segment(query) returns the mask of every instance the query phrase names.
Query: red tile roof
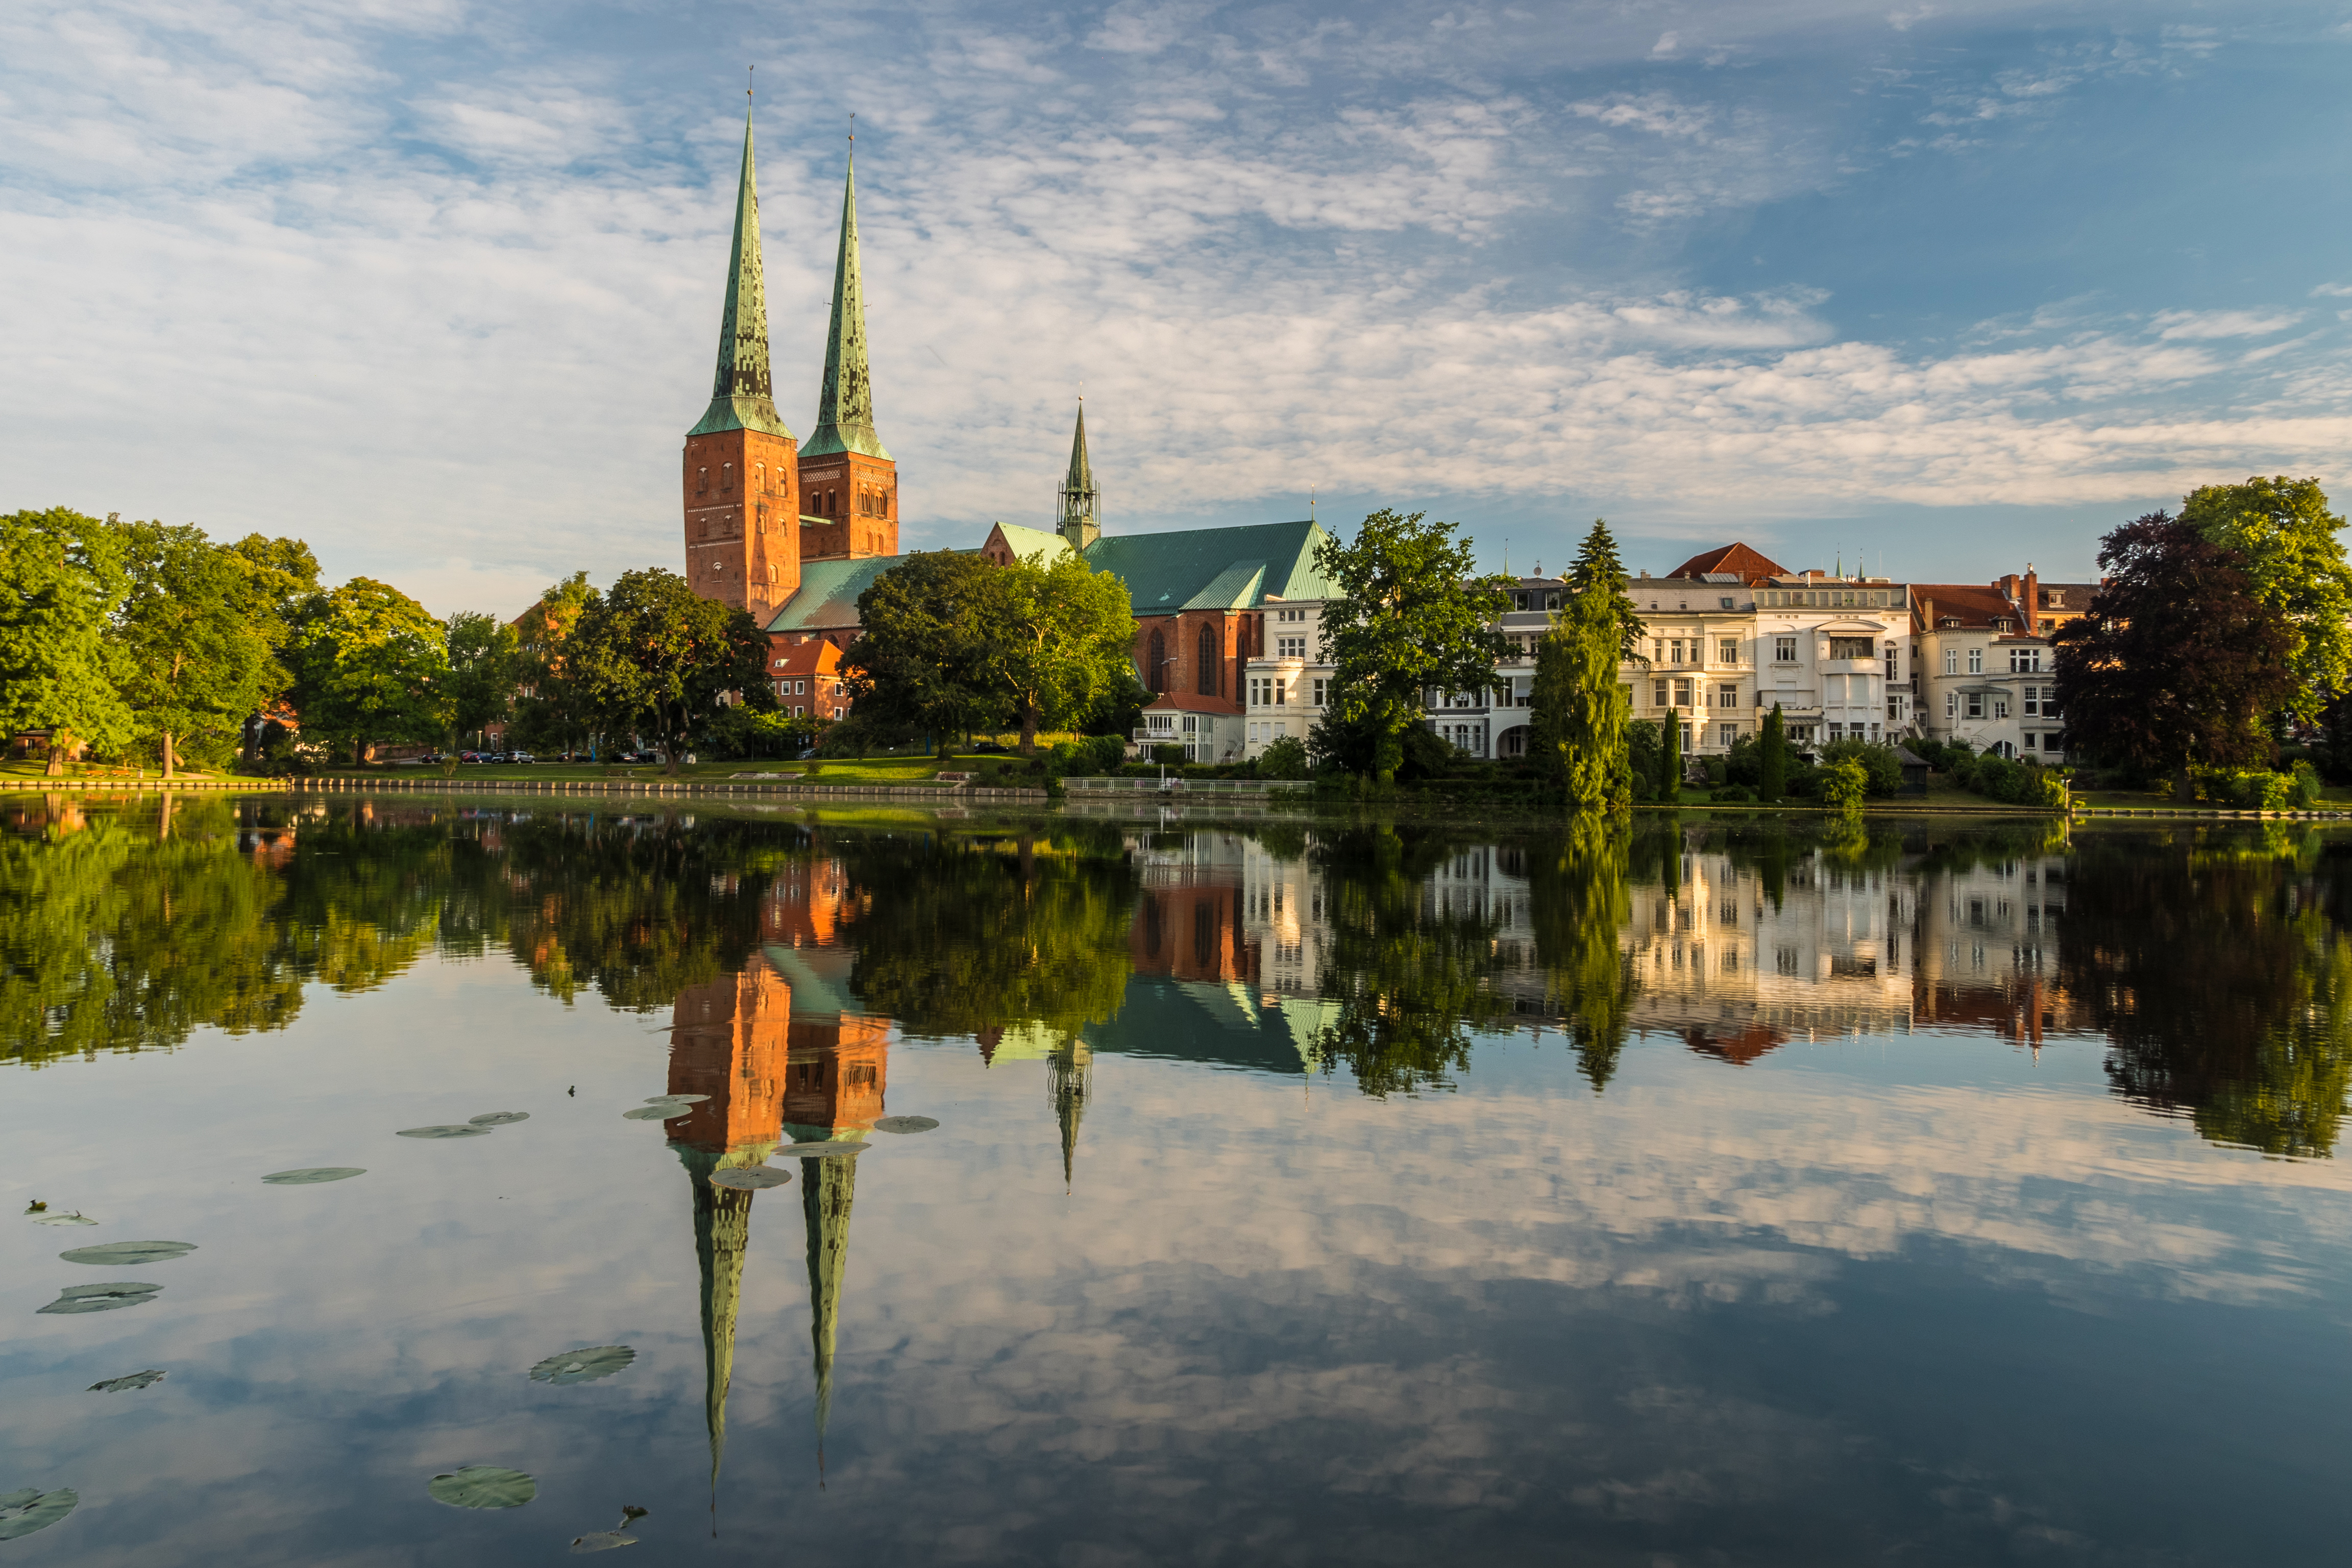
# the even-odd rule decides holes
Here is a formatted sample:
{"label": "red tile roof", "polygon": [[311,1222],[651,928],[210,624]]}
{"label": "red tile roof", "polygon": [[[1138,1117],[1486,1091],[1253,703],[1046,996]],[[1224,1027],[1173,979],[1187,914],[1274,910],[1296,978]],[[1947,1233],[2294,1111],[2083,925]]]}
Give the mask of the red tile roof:
{"label": "red tile roof", "polygon": [[1936,630],[1948,619],[1957,619],[1962,628],[1990,630],[1992,620],[2005,619],[2015,633],[2023,631],[2021,612],[2000,590],[1984,584],[1912,584],[1910,589],[1916,616],[1921,630]]}
{"label": "red tile roof", "polygon": [[1700,553],[1665,575],[1669,578],[1697,578],[1711,573],[1737,574],[1743,582],[1751,584],[1761,578],[1786,574],[1786,569],[1742,543],[1736,542]]}

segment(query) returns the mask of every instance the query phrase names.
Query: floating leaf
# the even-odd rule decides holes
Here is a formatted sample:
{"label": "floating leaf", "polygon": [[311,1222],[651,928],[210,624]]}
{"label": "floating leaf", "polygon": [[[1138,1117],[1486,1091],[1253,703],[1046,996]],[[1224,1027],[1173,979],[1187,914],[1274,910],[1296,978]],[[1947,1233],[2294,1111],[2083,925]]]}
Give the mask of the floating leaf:
{"label": "floating leaf", "polygon": [[572,1539],[570,1549],[574,1553],[599,1552],[637,1543],[637,1538],[618,1531],[599,1531]]}
{"label": "floating leaf", "polygon": [[487,1466],[465,1466],[454,1471],[436,1475],[428,1484],[428,1493],[436,1500],[453,1507],[474,1509],[499,1509],[519,1507],[531,1501],[536,1494],[536,1482],[530,1475],[511,1469]]}
{"label": "floating leaf", "polygon": [[645,1121],[667,1120],[687,1115],[692,1109],[691,1105],[664,1101],[646,1105],[623,1112],[625,1119]]}
{"label": "floating leaf", "polygon": [[636,1352],[627,1345],[607,1345],[583,1349],[546,1358],[530,1368],[528,1374],[531,1380],[559,1385],[566,1385],[598,1380],[619,1373],[634,1362]]}
{"label": "floating leaf", "polygon": [[752,1167],[730,1167],[714,1172],[709,1179],[712,1185],[740,1190],[760,1190],[786,1184],[792,1179],[789,1173],[764,1166]]}
{"label": "floating leaf", "polygon": [[470,1125],[486,1128],[510,1124],[529,1120],[530,1113],[519,1111],[500,1111],[475,1116],[469,1119]]}
{"label": "floating leaf", "polygon": [[399,1131],[395,1135],[408,1138],[427,1139],[447,1139],[488,1135],[488,1129],[467,1124],[426,1126]]}
{"label": "floating leaf", "polygon": [[675,1103],[689,1104],[704,1102],[712,1099],[709,1094],[667,1094],[648,1098],[646,1104]]}
{"label": "floating leaf", "polygon": [[142,1304],[152,1299],[163,1287],[137,1282],[115,1282],[69,1287],[62,1290],[58,1300],[37,1310],[39,1313],[66,1315],[102,1311]]}
{"label": "floating leaf", "polygon": [[877,1120],[873,1125],[877,1131],[902,1134],[917,1133],[936,1129],[940,1124],[937,1120],[922,1116],[889,1116]]}
{"label": "floating leaf", "polygon": [[91,1384],[88,1391],[112,1393],[142,1389],[163,1379],[167,1374],[164,1370],[151,1369]]}
{"label": "floating leaf", "polygon": [[116,1242],[68,1250],[59,1254],[61,1259],[78,1264],[95,1265],[135,1265],[176,1258],[196,1249],[195,1245],[178,1241],[143,1240]]}
{"label": "floating leaf", "polygon": [[261,1180],[268,1184],[312,1184],[343,1180],[365,1173],[365,1168],[343,1167],[319,1167],[284,1171],[265,1175]]}
{"label": "floating leaf", "polygon": [[94,1226],[100,1223],[82,1215],[78,1211],[53,1214],[44,1213],[31,1215],[34,1223],[51,1226]]}
{"label": "floating leaf", "polygon": [[791,1144],[778,1147],[778,1156],[800,1158],[849,1157],[865,1152],[868,1146],[861,1142],[846,1141],[823,1141]]}
{"label": "floating leaf", "polygon": [[79,1503],[78,1494],[68,1488],[44,1492],[27,1489],[0,1496],[0,1541],[17,1539],[51,1526],[70,1514]]}

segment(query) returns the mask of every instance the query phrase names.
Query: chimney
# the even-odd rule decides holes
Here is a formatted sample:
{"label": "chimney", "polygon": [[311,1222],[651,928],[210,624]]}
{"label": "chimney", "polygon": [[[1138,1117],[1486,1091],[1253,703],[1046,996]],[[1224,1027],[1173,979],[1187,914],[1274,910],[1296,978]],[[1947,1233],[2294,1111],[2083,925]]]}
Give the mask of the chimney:
{"label": "chimney", "polygon": [[2024,579],[2023,609],[2023,626],[2029,636],[2038,636],[2039,610],[2038,576],[2032,563],[2028,563]]}

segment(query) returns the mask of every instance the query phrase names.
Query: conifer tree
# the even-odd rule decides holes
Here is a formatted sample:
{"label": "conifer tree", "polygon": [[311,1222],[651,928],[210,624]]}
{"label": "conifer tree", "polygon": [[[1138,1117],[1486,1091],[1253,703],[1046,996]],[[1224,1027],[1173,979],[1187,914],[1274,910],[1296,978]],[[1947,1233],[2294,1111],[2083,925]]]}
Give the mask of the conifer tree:
{"label": "conifer tree", "polygon": [[1786,747],[1785,721],[1780,705],[1776,701],[1762,727],[1759,744],[1759,779],[1758,792],[1760,800],[1768,804],[1778,804],[1786,788]]}
{"label": "conifer tree", "polygon": [[1664,804],[1673,805],[1678,802],[1683,771],[1680,735],[1681,723],[1678,710],[1669,709],[1664,717],[1663,744],[1664,763],[1657,798]]}
{"label": "conifer tree", "polygon": [[1618,679],[1619,644],[1614,609],[1607,594],[1589,593],[1575,597],[1538,646],[1531,727],[1547,769],[1566,785],[1570,812],[1580,815],[1620,809],[1630,804],[1631,789],[1627,733],[1631,698]]}
{"label": "conifer tree", "polygon": [[1631,660],[1639,657],[1640,643],[1647,629],[1625,587],[1627,575],[1614,542],[1604,519],[1597,519],[1582,542],[1568,574],[1568,583],[1580,599],[1597,590],[1606,596],[1615,629],[1619,658]]}

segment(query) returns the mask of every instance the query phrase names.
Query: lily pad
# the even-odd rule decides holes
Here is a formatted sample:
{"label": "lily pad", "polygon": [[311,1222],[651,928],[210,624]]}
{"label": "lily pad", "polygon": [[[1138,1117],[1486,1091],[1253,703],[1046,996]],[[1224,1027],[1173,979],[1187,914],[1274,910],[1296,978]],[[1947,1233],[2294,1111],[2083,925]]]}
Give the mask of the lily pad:
{"label": "lily pad", "polygon": [[546,1358],[530,1368],[528,1374],[531,1380],[557,1385],[566,1385],[599,1380],[623,1371],[634,1361],[636,1352],[627,1345],[607,1345],[583,1349]]}
{"label": "lily pad", "polygon": [[752,1167],[730,1167],[714,1172],[709,1178],[712,1186],[751,1191],[765,1189],[786,1184],[792,1179],[789,1173],[764,1166]]}
{"label": "lily pad", "polygon": [[488,1129],[469,1124],[449,1125],[446,1124],[400,1130],[395,1135],[408,1138],[427,1139],[448,1139],[488,1135]]}
{"label": "lily pad", "polygon": [[688,1114],[693,1108],[686,1103],[660,1101],[635,1108],[623,1113],[625,1119],[643,1121],[667,1120]]}
{"label": "lily pad", "polygon": [[648,1105],[665,1103],[698,1103],[709,1100],[712,1097],[707,1094],[667,1094],[648,1098],[646,1101]]}
{"label": "lily pad", "polygon": [[428,1484],[428,1493],[436,1500],[453,1507],[474,1509],[500,1509],[519,1507],[530,1502],[536,1495],[536,1479],[525,1473],[504,1468],[483,1466],[465,1466],[454,1471],[436,1475]]}
{"label": "lily pad", "polygon": [[88,1391],[112,1393],[142,1389],[163,1380],[168,1373],[163,1370],[151,1369],[91,1384]]}
{"label": "lily pad", "polygon": [[874,1124],[875,1130],[890,1133],[908,1134],[935,1130],[940,1124],[937,1120],[922,1116],[890,1116],[877,1120]]}
{"label": "lily pad", "polygon": [[67,1250],[58,1255],[62,1260],[80,1264],[107,1266],[117,1265],[136,1265],[176,1258],[196,1249],[195,1245],[178,1241],[143,1240],[116,1242]]}
{"label": "lily pad", "polygon": [[493,1127],[510,1124],[529,1120],[530,1113],[519,1111],[500,1111],[475,1116],[469,1119],[469,1124],[478,1127]]}
{"label": "lily pad", "polygon": [[65,1315],[105,1311],[145,1303],[162,1289],[161,1286],[134,1282],[115,1282],[69,1287],[62,1290],[58,1300],[37,1310],[38,1313]]}
{"label": "lily pad", "polygon": [[261,1180],[268,1184],[311,1184],[345,1180],[366,1173],[364,1168],[344,1167],[319,1167],[284,1171],[265,1175]]}
{"label": "lily pad", "polygon": [[83,1215],[78,1211],[51,1214],[46,1213],[30,1215],[34,1223],[50,1226],[96,1226],[100,1222]]}
{"label": "lily pad", "polygon": [[598,1531],[572,1539],[570,1549],[574,1554],[604,1551],[637,1543],[637,1537],[618,1531]]}
{"label": "lily pad", "polygon": [[70,1514],[78,1505],[78,1494],[68,1488],[44,1492],[27,1489],[0,1496],[0,1541],[17,1539],[51,1526]]}
{"label": "lily pad", "polygon": [[779,1146],[776,1152],[777,1157],[809,1158],[848,1157],[863,1153],[868,1146],[862,1142],[847,1141],[820,1141]]}

